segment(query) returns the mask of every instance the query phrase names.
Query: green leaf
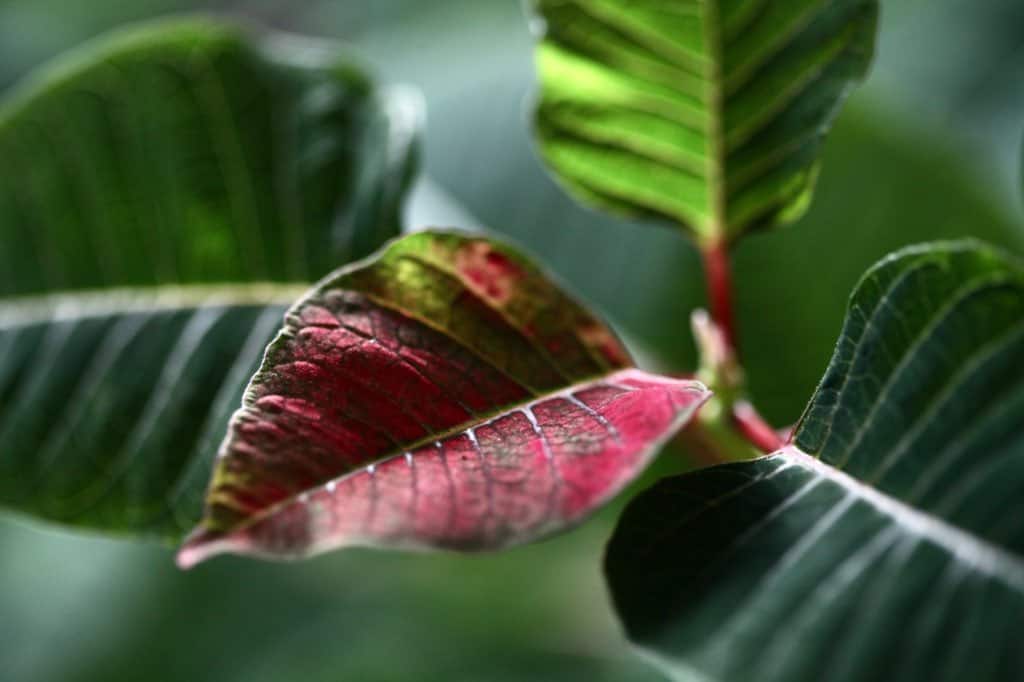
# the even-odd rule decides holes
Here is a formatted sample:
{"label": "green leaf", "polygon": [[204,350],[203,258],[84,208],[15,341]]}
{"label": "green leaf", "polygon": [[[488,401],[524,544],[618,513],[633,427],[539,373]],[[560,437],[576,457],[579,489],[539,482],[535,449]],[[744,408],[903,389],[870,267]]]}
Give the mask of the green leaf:
{"label": "green leaf", "polygon": [[[273,36],[254,40],[231,26],[203,21],[162,22],[115,33],[33,74],[7,98],[0,112],[0,157],[6,161],[0,179],[0,296],[112,286],[145,286],[188,282],[313,281],[340,264],[366,255],[398,231],[397,205],[410,165],[410,105],[406,98],[377,92],[356,67],[326,45]],[[369,200],[381,206],[376,212],[360,205]]]}
{"label": "green leaf", "polygon": [[0,501],[7,507],[55,521],[97,529],[177,538],[198,519],[208,474],[207,469],[246,384],[259,362],[289,303],[303,292],[295,286],[254,285],[237,287],[136,289],[82,296],[40,297],[0,302],[0,462]]}
{"label": "green leaf", "polygon": [[396,240],[372,258],[332,273],[288,312],[285,324],[251,382],[216,460],[204,518],[177,556],[185,568],[222,551],[290,559],[352,545],[488,550],[526,543],[580,523],[644,470],[661,445],[688,422],[710,394],[699,382],[661,377],[632,368],[628,354],[610,329],[573,300],[514,248],[481,237],[431,230]]}
{"label": "green leaf", "polygon": [[335,267],[371,251],[398,232],[401,201],[413,169],[418,103],[402,91],[378,91],[358,68],[329,45],[275,36],[251,37],[224,23],[191,20],[157,23],[118,32],[29,76],[0,106],[0,110],[0,327],[0,505],[48,519],[101,530],[177,538],[199,518],[208,467],[245,386],[288,305],[314,280]]}
{"label": "green leaf", "polygon": [[765,458],[713,468],[664,481],[630,504],[609,547],[606,569],[616,605],[632,640],[651,651],[676,677],[721,680],[1017,680],[1024,665],[1018,638],[1024,617],[1024,266],[1001,253],[971,241],[910,248],[884,260],[868,273],[854,292],[835,355],[797,430],[792,444]]}
{"label": "green leaf", "polygon": [[732,239],[748,231],[791,222],[807,209],[817,172],[817,156],[822,138],[852,81],[863,77],[872,55],[877,14],[876,0],[763,0],[721,1],[533,0],[547,30],[536,52],[541,88],[536,115],[537,134],[542,155],[566,187],[580,199],[624,216],[653,218],[679,225],[700,241]]}

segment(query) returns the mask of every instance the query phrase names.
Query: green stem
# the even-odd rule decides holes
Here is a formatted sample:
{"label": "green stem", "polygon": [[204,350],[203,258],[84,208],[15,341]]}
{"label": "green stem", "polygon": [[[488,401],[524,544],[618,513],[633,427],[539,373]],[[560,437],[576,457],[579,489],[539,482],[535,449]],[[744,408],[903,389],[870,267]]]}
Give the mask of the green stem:
{"label": "green stem", "polygon": [[717,397],[712,397],[701,409],[695,421],[680,434],[678,442],[703,466],[752,459],[762,454],[761,450],[751,445],[735,427],[730,409]]}
{"label": "green stem", "polygon": [[693,314],[692,325],[700,356],[700,362],[696,378],[708,386],[714,394],[711,400],[701,409],[692,425],[683,435],[684,444],[702,463],[709,464],[747,459],[779,449],[783,444],[781,436],[762,418],[746,398],[746,388],[744,372],[736,357],[734,346],[730,344],[725,328],[701,309]]}

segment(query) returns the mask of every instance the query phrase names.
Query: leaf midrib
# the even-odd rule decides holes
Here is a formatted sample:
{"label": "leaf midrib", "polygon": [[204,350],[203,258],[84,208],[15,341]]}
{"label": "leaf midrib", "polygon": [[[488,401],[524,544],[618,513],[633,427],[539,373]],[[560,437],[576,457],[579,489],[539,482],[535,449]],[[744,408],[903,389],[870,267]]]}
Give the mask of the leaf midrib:
{"label": "leaf midrib", "polygon": [[910,505],[900,499],[879,490],[803,451],[794,445],[789,445],[768,457],[781,459],[788,464],[798,466],[841,487],[912,533],[925,539],[944,550],[956,559],[989,576],[1002,581],[1016,591],[1024,593],[1024,559],[1019,556],[940,517]]}
{"label": "leaf midrib", "polygon": [[[523,400],[474,415],[469,419],[451,427],[427,435],[415,441],[396,449],[390,449],[372,460],[315,485],[290,495],[246,518],[243,523],[224,528],[208,527],[209,531],[226,536],[273,516],[303,496],[332,484],[337,484],[368,469],[415,452],[431,444],[437,444],[466,432],[473,431],[515,413],[529,411],[538,404],[560,398],[570,400],[580,391],[593,386],[604,385],[620,388],[626,393],[641,389],[616,382],[616,378],[642,371],[634,367],[609,369],[605,374],[579,380],[554,390],[529,396]],[[711,395],[710,390],[697,380],[673,380],[688,385],[690,390],[703,397],[691,408],[680,413],[682,415],[697,411]],[[665,377],[660,378],[665,381],[670,381]]]}
{"label": "leaf midrib", "polygon": [[109,289],[51,293],[0,299],[0,330],[26,325],[122,314],[145,313],[183,308],[210,307],[230,305],[290,305],[308,291],[309,284],[291,283],[256,282],[243,284],[208,284],[113,288]]}
{"label": "leaf midrib", "polygon": [[704,3],[702,22],[705,43],[710,55],[705,76],[706,85],[705,94],[708,113],[706,133],[708,141],[707,168],[706,173],[709,194],[710,222],[706,235],[699,235],[710,244],[726,239],[728,232],[725,183],[726,155],[724,128],[724,81],[722,77],[723,60],[722,45],[722,32],[719,20],[717,0],[712,0]]}

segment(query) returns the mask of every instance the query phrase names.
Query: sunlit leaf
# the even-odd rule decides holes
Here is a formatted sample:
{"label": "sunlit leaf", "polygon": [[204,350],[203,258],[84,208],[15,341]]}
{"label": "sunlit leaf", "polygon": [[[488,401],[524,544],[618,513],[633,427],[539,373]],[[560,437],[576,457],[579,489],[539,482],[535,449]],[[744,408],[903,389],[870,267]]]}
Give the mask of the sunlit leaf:
{"label": "sunlit leaf", "polygon": [[795,0],[728,2],[721,0],[533,0],[546,31],[536,53],[541,86],[536,121],[540,152],[559,178],[579,199],[626,216],[655,218],[678,225],[702,241],[732,238],[749,230],[791,222],[806,210],[817,171],[817,156],[822,137],[852,81],[864,75],[872,53],[878,4],[873,0]]}
{"label": "sunlit leaf", "polygon": [[183,567],[224,551],[293,558],[345,545],[375,545],[473,550],[497,548],[529,541],[579,522],[639,473],[659,446],[691,417],[708,395],[700,383],[657,377],[629,367],[629,357],[610,329],[562,293],[546,276],[508,246],[453,233],[427,232],[396,241],[374,258],[331,274],[289,312],[282,330],[250,385],[217,460],[204,520],[178,556]]}
{"label": "sunlit leaf", "polygon": [[867,274],[855,291],[833,360],[789,446],[771,456],[665,480],[630,505],[609,548],[606,568],[615,602],[632,640],[651,651],[678,679],[751,680],[1017,680],[1024,664],[1018,637],[1024,618],[1024,267],[1005,255],[972,242],[914,247],[884,260]]}
{"label": "sunlit leaf", "polygon": [[377,91],[361,72],[329,45],[271,36],[255,38],[220,23],[192,20],[159,23],[119,32],[29,76],[0,106],[0,367],[0,505],[49,519],[97,529],[178,538],[199,519],[209,466],[234,408],[288,306],[316,279],[353,258],[367,254],[397,232],[400,202],[411,171],[417,112],[407,95]]}

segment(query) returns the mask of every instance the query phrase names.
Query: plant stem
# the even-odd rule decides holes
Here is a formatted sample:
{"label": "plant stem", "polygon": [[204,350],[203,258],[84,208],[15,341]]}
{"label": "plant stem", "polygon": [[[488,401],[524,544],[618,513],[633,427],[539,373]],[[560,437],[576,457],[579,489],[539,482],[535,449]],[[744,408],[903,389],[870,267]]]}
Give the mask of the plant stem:
{"label": "plant stem", "polygon": [[759,414],[746,398],[744,371],[738,359],[736,327],[733,306],[732,275],[728,240],[717,235],[701,246],[711,316],[701,310],[695,311],[691,320],[700,355],[700,362],[697,377],[712,389],[715,395],[684,435],[699,458],[704,461],[727,461],[746,458],[752,455],[752,448],[763,453],[775,452],[784,445],[783,439]]}
{"label": "plant stem", "polygon": [[733,355],[737,354],[736,330],[733,309],[731,264],[728,244],[725,239],[719,237],[709,242],[702,250],[708,297],[712,318],[721,331],[726,342]]}
{"label": "plant stem", "polygon": [[749,402],[745,400],[739,400],[733,406],[732,415],[736,428],[745,439],[764,453],[775,452],[785,444],[780,434],[769,425]]}

